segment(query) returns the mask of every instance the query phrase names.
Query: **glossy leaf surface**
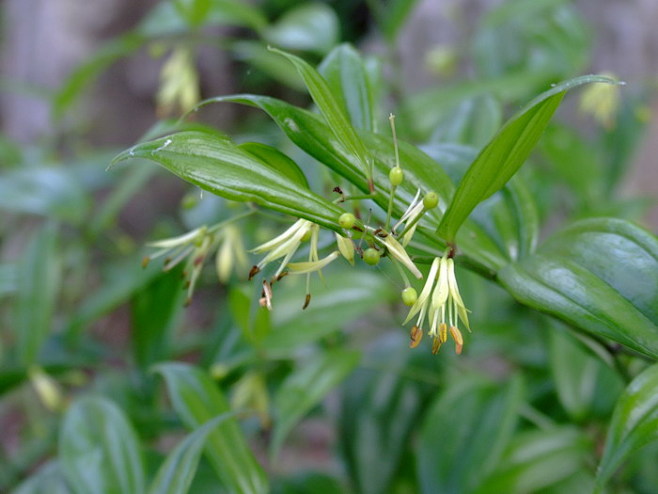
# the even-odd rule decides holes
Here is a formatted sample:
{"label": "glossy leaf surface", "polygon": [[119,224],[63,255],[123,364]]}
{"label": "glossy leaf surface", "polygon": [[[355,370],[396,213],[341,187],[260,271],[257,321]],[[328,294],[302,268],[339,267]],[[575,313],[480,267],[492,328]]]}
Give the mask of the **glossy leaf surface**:
{"label": "glossy leaf surface", "polygon": [[325,119],[331,132],[350,154],[352,160],[356,160],[361,173],[366,177],[370,176],[371,159],[364,144],[348,120],[343,102],[335,97],[326,80],[320,75],[316,69],[300,58],[288,53],[273,49],[273,51],[287,58],[295,67],[303,79],[311,96]]}
{"label": "glossy leaf surface", "polygon": [[597,492],[600,492],[607,481],[614,473],[624,460],[643,446],[658,439],[658,395],[655,391],[658,387],[658,365],[653,365],[633,380],[626,389],[618,401],[609,426],[603,456],[599,466],[597,478]]}
{"label": "glossy leaf surface", "polygon": [[185,180],[213,193],[229,199],[241,201],[251,201],[281,212],[305,218],[329,228],[339,230],[337,219],[342,212],[340,208],[293,181],[287,175],[264,163],[254,155],[240,148],[226,138],[209,133],[189,131],[175,134],[138,145],[118,155],[112,162],[116,163],[133,158],[144,158],[158,163]]}
{"label": "glossy leaf surface", "polygon": [[327,82],[334,95],[342,101],[355,128],[371,131],[375,128],[374,115],[374,100],[370,85],[367,71],[362,57],[350,44],[341,44],[332,50],[317,69]]}
{"label": "glossy leaf surface", "polygon": [[595,335],[613,340],[654,359],[658,357],[658,239],[650,233],[625,220],[601,218],[579,221],[557,233],[533,255],[517,263],[508,265],[499,274],[500,281],[519,301],[551,314]]}
{"label": "glossy leaf surface", "polygon": [[454,241],[458,230],[476,205],[503,187],[525,162],[559,105],[566,92],[570,89],[583,84],[596,82],[615,83],[611,78],[600,76],[583,76],[563,83],[547,91],[528,104],[522,111],[507,122],[480,153],[461,181],[450,204],[441,221],[438,231],[439,235],[449,242]]}

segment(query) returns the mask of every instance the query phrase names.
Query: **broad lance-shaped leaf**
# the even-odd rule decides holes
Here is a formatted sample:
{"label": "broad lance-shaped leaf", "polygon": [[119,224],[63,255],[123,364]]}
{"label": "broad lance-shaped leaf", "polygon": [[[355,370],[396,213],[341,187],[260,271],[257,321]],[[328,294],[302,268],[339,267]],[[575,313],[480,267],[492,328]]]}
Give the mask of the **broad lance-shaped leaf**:
{"label": "broad lance-shaped leaf", "polygon": [[233,417],[233,413],[225,413],[209,421],[197,429],[178,444],[174,450],[169,453],[165,461],[159,469],[156,476],[149,489],[149,494],[186,494],[194,478],[203,448],[209,434],[220,424]]}
{"label": "broad lance-shaped leaf", "polygon": [[77,494],[102,494],[106,493],[127,494],[139,494],[144,492],[144,472],[140,445],[136,434],[122,410],[110,400],[101,397],[89,396],[77,400],[69,409],[64,418],[59,443],[59,458],[62,469],[69,483]]}
{"label": "broad lance-shaped leaf", "polygon": [[618,219],[599,218],[579,221],[556,234],[532,255],[517,263],[509,264],[498,273],[498,279],[513,296],[523,303],[553,315],[595,335],[613,340],[654,359],[658,359],[658,238],[632,223]]}
{"label": "broad lance-shaped leaf", "polygon": [[586,83],[601,83],[616,84],[616,81],[608,77],[591,75],[580,77],[564,82],[541,94],[504,125],[477,157],[461,181],[450,204],[441,221],[437,233],[449,243],[454,242],[458,229],[477,205],[503,187],[525,162],[553,115],[567,91],[572,88]]}
{"label": "broad lance-shaped leaf", "polygon": [[274,402],[277,417],[274,428],[271,446],[271,451],[273,458],[281,447],[286,436],[297,423],[311,408],[319,403],[326,395],[330,391],[348,375],[359,362],[360,353],[349,350],[341,350],[327,353],[315,359],[308,365],[297,370],[284,381],[276,394]]}
{"label": "broad lance-shaped leaf", "polygon": [[112,162],[113,164],[133,158],[144,158],[158,163],[183,179],[213,193],[226,198],[239,201],[249,201],[284,213],[303,218],[337,231],[341,231],[337,221],[343,210],[304,187],[298,181],[290,178],[290,162],[286,162],[287,170],[280,171],[261,160],[254,154],[237,146],[228,139],[209,133],[194,131],[186,131],[137,145],[119,154]]}
{"label": "broad lance-shaped leaf", "polygon": [[[221,422],[209,433],[205,448],[208,459],[229,492],[237,494],[264,494],[269,492],[268,483],[264,472],[254,457],[236,420],[231,418]],[[196,429],[214,417],[230,412],[230,407],[226,399],[208,375],[198,368],[182,363],[169,363],[156,366],[155,371],[164,377],[173,407],[185,425],[190,428]]]}
{"label": "broad lance-shaped leaf", "polygon": [[609,428],[603,455],[597,474],[597,488],[594,492],[601,492],[605,483],[628,456],[650,442],[658,440],[658,394],[656,390],[658,386],[658,364],[650,367],[632,381],[618,401]]}
{"label": "broad lance-shaped leaf", "polygon": [[270,50],[287,58],[295,67],[303,79],[311,96],[325,119],[331,131],[341,143],[353,156],[359,163],[361,171],[370,181],[372,177],[372,161],[363,142],[350,123],[343,105],[341,101],[335,98],[325,79],[311,66],[299,57],[270,47]]}
{"label": "broad lance-shaped leaf", "polygon": [[376,127],[374,112],[374,98],[364,61],[358,51],[348,44],[344,43],[334,48],[325,58],[318,68],[319,73],[324,77],[333,93],[344,105],[350,119],[355,128],[371,131]]}
{"label": "broad lance-shaped leaf", "polygon": [[501,386],[477,377],[463,377],[454,380],[429,409],[420,428],[417,469],[420,491],[424,494],[433,494],[439,492],[463,493],[473,492],[486,476],[494,470],[511,438],[518,418],[518,413],[523,401],[523,384],[518,375]]}

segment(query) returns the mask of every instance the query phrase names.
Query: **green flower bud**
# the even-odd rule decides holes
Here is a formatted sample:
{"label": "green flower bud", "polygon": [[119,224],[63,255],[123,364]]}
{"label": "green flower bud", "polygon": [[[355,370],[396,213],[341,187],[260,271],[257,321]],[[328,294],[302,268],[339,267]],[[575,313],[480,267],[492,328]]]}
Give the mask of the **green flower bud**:
{"label": "green flower bud", "polygon": [[389,178],[391,185],[395,186],[399,186],[403,182],[404,178],[404,173],[400,166],[395,166],[397,167],[392,168],[389,173]]}
{"label": "green flower bud", "polygon": [[430,191],[424,196],[423,201],[423,205],[426,210],[427,210],[435,208],[438,204],[439,199],[437,194],[433,191]]}
{"label": "green flower bud", "polygon": [[412,305],[416,302],[417,298],[417,294],[416,290],[412,287],[408,287],[403,290],[401,295],[403,303],[407,306],[411,306]]}
{"label": "green flower bud", "polygon": [[367,248],[363,253],[363,258],[364,262],[369,265],[374,266],[378,264],[380,260],[380,252],[373,248]]}
{"label": "green flower bud", "polygon": [[341,227],[345,229],[350,229],[355,225],[356,221],[356,217],[351,213],[343,213],[339,218],[338,222]]}

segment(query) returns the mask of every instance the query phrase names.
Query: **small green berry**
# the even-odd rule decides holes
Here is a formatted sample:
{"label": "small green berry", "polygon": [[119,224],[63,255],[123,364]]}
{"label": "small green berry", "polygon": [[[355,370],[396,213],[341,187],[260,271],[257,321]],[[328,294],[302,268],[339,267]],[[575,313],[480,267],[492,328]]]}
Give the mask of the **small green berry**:
{"label": "small green berry", "polygon": [[407,287],[402,291],[402,295],[401,293],[403,303],[407,306],[411,306],[412,305],[416,302],[417,298],[417,294],[416,290],[412,287]]}
{"label": "small green berry", "polygon": [[356,221],[356,217],[351,213],[343,213],[339,218],[338,222],[341,227],[345,229],[350,229],[355,225]]}
{"label": "small green berry", "polygon": [[431,191],[424,196],[423,201],[423,205],[426,210],[432,209],[436,207],[438,204],[439,199],[437,194],[435,192]]}
{"label": "small green berry", "polygon": [[404,178],[404,173],[400,166],[395,166],[397,167],[392,168],[389,173],[389,178],[391,185],[395,186],[399,186],[403,182]]}
{"label": "small green berry", "polygon": [[372,248],[367,248],[363,253],[363,259],[365,263],[369,265],[374,266],[378,264],[380,260],[380,253],[376,249]]}

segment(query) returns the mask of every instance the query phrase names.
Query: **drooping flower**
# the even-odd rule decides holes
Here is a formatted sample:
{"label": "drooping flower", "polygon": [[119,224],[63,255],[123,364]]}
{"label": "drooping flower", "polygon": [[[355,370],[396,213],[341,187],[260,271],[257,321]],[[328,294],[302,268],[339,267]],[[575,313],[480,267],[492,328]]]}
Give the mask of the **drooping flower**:
{"label": "drooping flower", "polygon": [[447,254],[440,258],[435,258],[430,268],[426,282],[420,294],[410,310],[403,324],[405,324],[418,314],[417,320],[411,331],[412,339],[412,347],[416,346],[422,336],[423,326],[427,317],[429,325],[428,335],[433,338],[432,352],[436,353],[447,340],[449,332],[455,343],[457,355],[461,353],[463,346],[463,338],[458,326],[459,319],[470,332],[468,317],[468,312],[459,291],[454,271],[454,261]]}
{"label": "drooping flower", "polygon": [[278,278],[281,274],[286,266],[298,249],[303,240],[310,235],[312,237],[315,230],[317,236],[318,226],[307,220],[303,219],[299,219],[288,229],[273,239],[258,246],[250,251],[258,254],[267,252],[267,255],[251,270],[249,278],[251,278],[270,262],[283,258],[280,266],[273,277]]}
{"label": "drooping flower", "polygon": [[150,261],[161,257],[165,257],[163,270],[169,271],[181,263],[185,262],[183,273],[187,290],[186,304],[190,303],[196,283],[201,273],[205,260],[216,251],[215,266],[219,280],[223,283],[228,283],[232,271],[242,272],[248,265],[239,229],[229,221],[208,227],[204,225],[182,235],[153,242],[146,245],[159,249],[143,259],[143,266],[147,265]]}
{"label": "drooping flower", "polygon": [[[317,271],[321,276],[321,270],[338,257],[340,253],[338,249],[320,260],[318,251],[319,233],[319,226],[307,220],[300,219],[280,235],[252,250],[256,253],[269,252],[257,265],[253,267],[249,275],[250,279],[256,274],[267,264],[278,259],[283,259],[271,282],[264,281],[263,296],[260,304],[271,310],[272,306],[272,284],[279,279],[287,274],[307,274],[307,290],[305,302],[303,308],[307,307],[311,300],[310,287],[310,274]],[[297,251],[304,240],[309,240],[309,253],[308,260],[304,262],[289,262]],[[339,249],[347,249],[339,243]]]}

